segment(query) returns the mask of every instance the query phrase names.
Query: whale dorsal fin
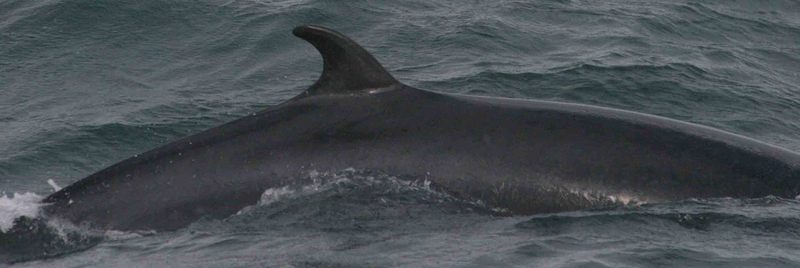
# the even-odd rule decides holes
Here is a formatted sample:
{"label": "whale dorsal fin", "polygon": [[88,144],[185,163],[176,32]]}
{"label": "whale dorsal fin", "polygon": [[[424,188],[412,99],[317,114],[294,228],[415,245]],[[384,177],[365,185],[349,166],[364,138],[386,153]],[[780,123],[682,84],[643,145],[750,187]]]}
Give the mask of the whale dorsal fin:
{"label": "whale dorsal fin", "polygon": [[318,26],[300,26],[293,29],[293,34],[309,42],[319,51],[323,58],[324,64],[322,75],[303,95],[333,94],[346,94],[379,90],[392,87],[400,84],[381,65],[378,61],[356,42],[333,30]]}

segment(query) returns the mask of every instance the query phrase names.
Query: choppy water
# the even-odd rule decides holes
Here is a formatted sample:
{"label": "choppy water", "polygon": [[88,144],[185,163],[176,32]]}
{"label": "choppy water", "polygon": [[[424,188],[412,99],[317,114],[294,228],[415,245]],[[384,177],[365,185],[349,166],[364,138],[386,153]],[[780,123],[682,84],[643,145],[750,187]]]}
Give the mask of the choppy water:
{"label": "choppy water", "polygon": [[0,257],[16,261],[19,267],[152,266],[222,267],[239,266],[350,267],[491,266],[640,267],[795,267],[800,266],[800,201],[771,198],[698,200],[526,217],[497,217],[491,208],[455,198],[424,185],[396,179],[397,174],[363,174],[358,171],[316,174],[321,181],[307,186],[268,190],[261,202],[225,220],[202,220],[180,231],[155,234],[91,233],[60,223],[45,223],[18,217],[36,215],[36,201],[53,191],[47,180],[64,186],[115,162],[158,145],[287,100],[311,85],[321,70],[321,59],[312,47],[289,33],[295,25],[316,24],[332,27],[352,37],[374,54],[398,79],[410,85],[436,91],[579,102],[639,111],[709,125],[800,151],[800,4],[796,1],[501,1],[149,1],[0,0],[0,229]]}

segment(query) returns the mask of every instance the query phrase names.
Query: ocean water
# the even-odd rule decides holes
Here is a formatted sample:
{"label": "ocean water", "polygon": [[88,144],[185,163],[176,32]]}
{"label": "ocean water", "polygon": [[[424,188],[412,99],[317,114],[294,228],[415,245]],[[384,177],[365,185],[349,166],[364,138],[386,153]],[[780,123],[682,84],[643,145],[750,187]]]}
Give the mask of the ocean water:
{"label": "ocean water", "polygon": [[692,200],[530,216],[503,217],[479,202],[467,202],[431,188],[428,184],[397,179],[403,174],[375,174],[352,170],[313,173],[313,184],[267,190],[259,202],[224,220],[203,219],[179,231],[158,233],[99,232],[36,218],[39,199],[104,167],[164,143],[237,118],[287,100],[310,86],[322,70],[321,58],[311,46],[290,34],[294,25],[315,24],[334,28],[364,45],[398,80],[415,87],[441,92],[578,102],[654,114],[715,127],[800,152],[800,3],[796,1],[510,1],[329,1],[307,0],[267,1],[224,1],[0,0],[0,259],[3,265],[26,267],[544,267],[800,267],[800,201],[776,198]]}

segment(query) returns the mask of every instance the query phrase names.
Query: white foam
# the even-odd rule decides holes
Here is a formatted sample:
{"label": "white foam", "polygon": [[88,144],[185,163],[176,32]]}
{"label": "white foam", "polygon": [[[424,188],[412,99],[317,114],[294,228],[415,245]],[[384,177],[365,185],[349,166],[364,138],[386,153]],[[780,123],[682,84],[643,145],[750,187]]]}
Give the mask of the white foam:
{"label": "white foam", "polygon": [[13,220],[21,216],[36,217],[39,212],[40,203],[42,197],[34,193],[15,193],[12,195],[0,192],[0,230],[5,231],[11,228],[13,224]]}
{"label": "white foam", "polygon": [[[313,170],[308,173],[309,178],[313,181],[311,184],[303,185],[301,187],[293,186],[287,186],[276,188],[270,188],[264,191],[261,196],[258,203],[259,206],[265,206],[281,200],[285,200],[317,193],[330,189],[337,184],[349,182],[350,180],[346,175],[332,174],[325,172],[320,172]],[[346,169],[345,172],[355,172],[354,170]],[[326,180],[324,178],[326,177],[330,177]]]}
{"label": "white foam", "polygon": [[291,189],[287,186],[279,188],[272,188],[265,190],[262,194],[258,203],[258,205],[268,205],[277,201],[290,197],[297,195],[297,190]]}
{"label": "white foam", "polygon": [[348,183],[363,185],[388,184],[398,188],[409,187],[439,193],[430,188],[432,182],[426,179],[419,181],[407,181],[401,180],[394,176],[379,174],[363,174],[351,167],[342,170],[338,172],[322,172],[315,170],[311,170],[307,172],[305,178],[309,180],[307,184],[301,185],[296,184],[266,189],[262,194],[257,204],[245,207],[236,213],[238,215],[249,211],[256,207],[263,206],[267,206],[276,202],[312,195],[329,190],[339,185]]}

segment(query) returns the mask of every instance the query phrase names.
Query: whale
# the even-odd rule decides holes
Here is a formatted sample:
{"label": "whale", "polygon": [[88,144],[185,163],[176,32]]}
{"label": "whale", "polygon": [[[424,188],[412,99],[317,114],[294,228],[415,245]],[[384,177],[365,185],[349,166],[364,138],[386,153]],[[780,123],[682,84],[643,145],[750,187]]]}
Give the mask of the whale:
{"label": "whale", "polygon": [[44,215],[97,229],[129,231],[169,231],[182,228],[202,218],[223,219],[257,203],[264,190],[302,183],[310,172],[332,172],[348,169],[400,174],[409,180],[426,180],[447,193],[505,211],[507,215],[527,215],[570,211],[636,203],[670,202],[696,198],[758,198],[763,197],[796,198],[800,192],[800,154],[744,136],[697,124],[631,111],[573,103],[439,93],[412,87],[399,82],[366,50],[343,34],[321,26],[307,25],[294,28],[293,34],[311,44],[322,56],[323,70],[319,79],[299,95],[282,103],[233,121],[174,141],[107,167],[42,199]]}

